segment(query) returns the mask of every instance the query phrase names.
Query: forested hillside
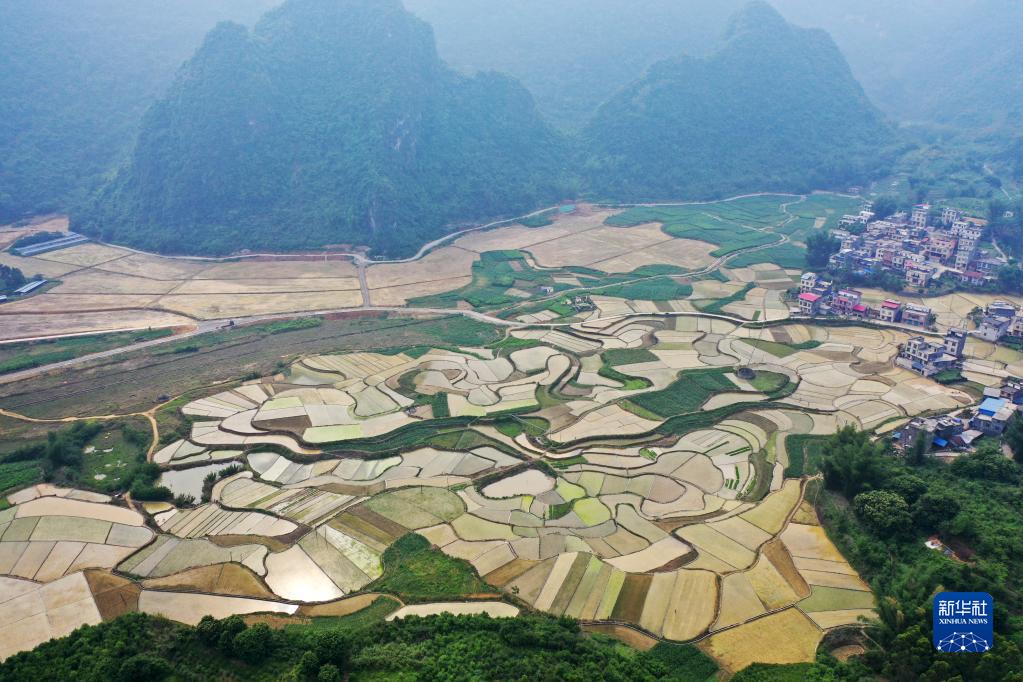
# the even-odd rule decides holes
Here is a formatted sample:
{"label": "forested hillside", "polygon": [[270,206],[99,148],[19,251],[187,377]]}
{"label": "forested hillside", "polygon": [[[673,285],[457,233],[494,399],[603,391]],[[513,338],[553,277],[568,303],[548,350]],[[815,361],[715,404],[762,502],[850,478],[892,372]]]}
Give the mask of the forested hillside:
{"label": "forested hillside", "polygon": [[454,222],[481,219],[526,209],[560,197],[557,169],[565,162],[564,142],[542,120],[529,93],[513,79],[490,73],[468,78],[457,75],[438,59],[429,26],[405,11],[398,0],[291,0],[263,17],[252,34],[234,23],[219,26],[183,68],[170,92],[147,113],[130,165],[100,195],[92,208],[75,219],[76,227],[108,240],[168,251],[228,253],[241,247],[289,249],[344,243],[370,244],[383,253],[409,253]]}
{"label": "forested hillside", "polygon": [[5,0],[0,3],[0,197],[0,223],[54,211],[65,211],[88,192],[130,147],[134,132],[143,113],[172,79],[176,70],[197,48],[205,34],[221,19],[251,22],[278,0],[135,0],[126,3],[107,0]]}
{"label": "forested hillside", "polygon": [[879,112],[868,101],[841,54],[825,32],[791,27],[766,2],[747,5],[732,21],[722,50],[707,58],[682,57],[655,64],[645,77],[629,86],[602,107],[584,134],[589,158],[587,173],[592,188],[600,195],[632,200],[655,200],[682,197],[716,197],[744,191],[800,191],[838,185],[852,181],[879,163],[879,153],[892,135]]}

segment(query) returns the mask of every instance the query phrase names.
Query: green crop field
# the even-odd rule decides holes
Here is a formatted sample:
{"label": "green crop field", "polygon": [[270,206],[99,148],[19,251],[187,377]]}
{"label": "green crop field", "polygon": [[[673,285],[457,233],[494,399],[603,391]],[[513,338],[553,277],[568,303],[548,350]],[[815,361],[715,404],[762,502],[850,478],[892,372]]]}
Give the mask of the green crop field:
{"label": "green crop field", "polygon": [[604,352],[602,356],[607,366],[612,367],[650,362],[656,362],[658,359],[656,355],[649,350],[641,348],[631,349],[623,348],[621,349],[612,349]]}
{"label": "green crop field", "polygon": [[25,462],[13,462],[0,464],[0,494],[5,494],[12,491],[42,481],[42,471],[38,463],[34,461]]}
{"label": "green crop field", "polygon": [[819,341],[812,340],[796,344],[786,344],[767,340],[750,338],[742,340],[745,343],[779,358],[784,358],[801,350],[810,350],[821,345]]}
{"label": "green crop field", "polygon": [[824,448],[830,437],[801,434],[794,434],[787,437],[785,443],[789,460],[789,464],[784,473],[786,477],[797,478],[806,475],[812,475],[818,473],[820,469],[820,463],[825,455]]}
{"label": "green crop field", "polygon": [[630,398],[623,406],[627,408],[635,406],[660,418],[667,418],[696,411],[716,392],[739,389],[725,376],[729,370],[715,368],[688,371],[681,373],[678,379],[663,390],[638,395]]}
{"label": "green crop field", "polygon": [[739,255],[728,262],[727,266],[735,268],[748,266],[760,263],[772,263],[786,269],[796,269],[805,267],[806,250],[790,242],[767,248]]}

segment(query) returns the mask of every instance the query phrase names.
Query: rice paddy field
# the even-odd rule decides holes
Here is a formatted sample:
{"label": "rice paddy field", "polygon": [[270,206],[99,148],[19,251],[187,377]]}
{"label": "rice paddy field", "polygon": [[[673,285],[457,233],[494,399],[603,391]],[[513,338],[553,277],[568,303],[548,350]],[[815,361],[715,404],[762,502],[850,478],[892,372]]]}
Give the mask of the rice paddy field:
{"label": "rice paddy field", "polygon": [[[0,406],[37,441],[46,436],[43,422],[18,422],[19,408],[54,419],[81,415],[90,400],[52,394],[102,389],[101,418],[153,419],[157,432],[146,457],[164,482],[195,497],[142,506],[124,496],[101,494],[87,476],[78,489],[42,483],[38,466],[0,463],[0,602],[11,605],[0,620],[0,658],[126,611],[144,611],[188,623],[235,614],[289,623],[334,617],[385,599],[389,619],[444,612],[510,617],[532,611],[575,618],[592,627],[627,632],[629,641],[695,642],[728,673],[755,663],[809,662],[828,633],[874,617],[874,594],[830,541],[805,494],[819,438],[849,424],[871,431],[917,415],[970,406],[974,396],[895,367],[891,360],[908,335],[896,329],[817,326],[789,321],[780,296],[796,275],[780,263],[748,258],[727,264],[716,277],[681,283],[663,269],[640,283],[613,282],[586,312],[529,319],[500,328],[455,317],[414,323],[381,317],[249,339],[230,332],[196,352],[213,358],[199,365],[190,352],[134,360],[90,389],[56,375],[38,390],[0,393]],[[638,208],[615,214],[595,209],[536,228],[514,227],[465,235],[435,256],[437,288],[423,287],[426,267],[369,266],[368,291],[407,302],[403,287],[421,297],[512,297],[548,280],[562,291],[655,264],[696,270],[732,248],[725,227],[750,244],[790,237],[785,249],[845,211],[845,199],[815,195],[807,198],[773,196],[701,205]],[[252,263],[200,263],[166,260],[93,245],[50,261],[78,268],[81,296],[108,271],[119,287],[135,276],[177,282],[172,291],[150,281],[145,297],[195,296],[206,307],[234,296],[268,296],[267,283],[250,281]],[[268,275],[305,296],[330,283],[345,301],[349,262],[264,262]],[[965,368],[971,379],[987,386],[1023,370],[1023,353],[971,341]],[[120,443],[104,442],[88,476],[116,471]],[[672,262],[645,262],[678,238],[695,240]],[[949,298],[948,316],[975,302]],[[266,353],[243,367],[230,357]]]}

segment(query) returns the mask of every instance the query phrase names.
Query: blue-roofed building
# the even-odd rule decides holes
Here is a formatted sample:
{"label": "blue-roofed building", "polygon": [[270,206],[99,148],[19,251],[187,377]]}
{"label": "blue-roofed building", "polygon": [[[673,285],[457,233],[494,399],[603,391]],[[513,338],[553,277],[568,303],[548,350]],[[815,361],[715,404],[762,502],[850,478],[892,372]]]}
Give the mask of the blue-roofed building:
{"label": "blue-roofed building", "polygon": [[1016,416],[1017,406],[1006,399],[989,397],[982,402],[970,424],[972,428],[981,431],[984,435],[999,436],[1004,432],[1008,425]]}
{"label": "blue-roofed building", "polygon": [[988,397],[983,401],[978,409],[979,413],[989,416],[993,416],[1008,404],[1007,400],[1003,398],[998,398]]}

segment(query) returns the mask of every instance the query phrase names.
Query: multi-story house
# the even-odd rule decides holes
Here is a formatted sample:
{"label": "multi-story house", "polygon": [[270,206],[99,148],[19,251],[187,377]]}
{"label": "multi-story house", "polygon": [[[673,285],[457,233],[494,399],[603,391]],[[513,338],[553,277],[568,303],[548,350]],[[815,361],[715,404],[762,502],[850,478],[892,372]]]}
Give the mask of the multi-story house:
{"label": "multi-story house", "polygon": [[802,315],[810,317],[815,316],[819,313],[822,300],[822,296],[818,294],[806,292],[808,293],[801,293],[798,298],[800,312]]}
{"label": "multi-story house", "polygon": [[900,347],[898,355],[895,360],[896,365],[911,370],[928,377],[943,371],[956,368],[961,360],[966,337],[965,331],[953,329],[949,331],[941,342],[934,341],[922,336],[910,338],[907,342]]}
{"label": "multi-story house", "polygon": [[901,321],[902,317],[902,304],[898,301],[890,299],[886,299],[881,305],[878,311],[878,319],[884,322],[895,323]]}
{"label": "multi-story house", "polygon": [[921,204],[914,207],[908,223],[913,227],[919,229],[927,229],[929,218],[931,208],[930,205],[925,204]]}
{"label": "multi-story house", "polygon": [[833,311],[838,314],[845,315],[852,314],[854,308],[860,304],[862,299],[862,292],[850,289],[843,289],[839,291],[830,304]]}
{"label": "multi-story house", "polygon": [[951,261],[957,246],[957,239],[953,237],[932,233],[932,234],[926,245],[926,254],[929,260],[936,261],[943,264],[947,264]]}
{"label": "multi-story house", "polygon": [[928,266],[919,263],[906,261],[905,266],[905,281],[910,287],[925,288],[928,284],[932,275],[932,269]]}
{"label": "multi-story house", "polygon": [[941,221],[944,225],[948,226],[959,220],[962,214],[960,210],[950,207],[943,207],[941,217]]}
{"label": "multi-story house", "polygon": [[925,327],[929,326],[932,311],[929,307],[912,304],[907,304],[902,311],[902,323],[920,327]]}

